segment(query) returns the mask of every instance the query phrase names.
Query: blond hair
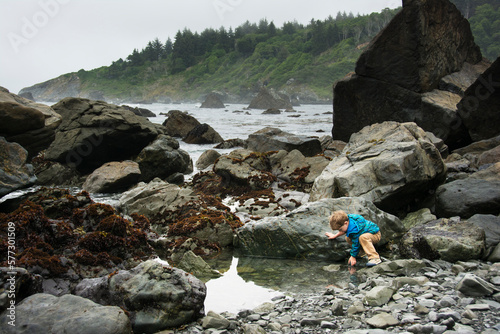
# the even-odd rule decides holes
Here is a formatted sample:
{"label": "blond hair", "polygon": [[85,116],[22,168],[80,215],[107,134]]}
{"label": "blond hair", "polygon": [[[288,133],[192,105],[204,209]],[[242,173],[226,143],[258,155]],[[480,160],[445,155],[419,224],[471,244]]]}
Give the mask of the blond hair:
{"label": "blond hair", "polygon": [[345,211],[341,210],[338,210],[333,212],[329,219],[329,223],[332,230],[339,230],[342,226],[348,219],[348,217]]}

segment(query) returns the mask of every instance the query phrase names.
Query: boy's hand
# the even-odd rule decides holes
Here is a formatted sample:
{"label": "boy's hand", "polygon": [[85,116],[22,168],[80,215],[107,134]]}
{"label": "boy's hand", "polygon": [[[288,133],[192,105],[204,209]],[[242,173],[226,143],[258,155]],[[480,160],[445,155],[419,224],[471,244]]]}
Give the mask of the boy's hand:
{"label": "boy's hand", "polygon": [[334,239],[338,236],[331,233],[327,232],[325,234],[328,238],[329,239]]}
{"label": "boy's hand", "polygon": [[348,265],[355,266],[356,264],[356,258],[352,256],[351,256],[348,261]]}

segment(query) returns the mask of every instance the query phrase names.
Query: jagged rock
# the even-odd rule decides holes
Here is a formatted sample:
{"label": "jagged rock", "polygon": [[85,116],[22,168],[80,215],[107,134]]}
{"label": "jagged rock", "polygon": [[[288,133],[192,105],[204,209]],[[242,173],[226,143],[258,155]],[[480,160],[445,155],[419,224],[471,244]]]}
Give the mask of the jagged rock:
{"label": "jagged rock", "polygon": [[178,137],[182,138],[186,137],[189,132],[201,123],[192,116],[178,110],[171,110],[167,113],[168,117],[163,123],[163,125],[166,129],[166,134],[167,134],[173,137]]}
{"label": "jagged rock", "polygon": [[156,114],[155,114],[151,111],[145,108],[136,107],[132,107],[127,105],[122,105],[121,107],[131,111],[135,114],[139,116],[148,117],[156,117]]}
{"label": "jagged rock", "polygon": [[321,175],[316,179],[311,192],[311,201],[323,198],[348,196],[352,197],[361,196],[374,203],[381,208],[389,212],[393,212],[412,204],[443,181],[446,173],[446,168],[438,149],[432,143],[425,132],[414,123],[407,123],[385,122],[363,128],[360,132],[353,134],[350,141],[340,156],[336,158],[326,167]]}
{"label": "jagged rock", "polygon": [[58,187],[71,186],[82,187],[85,180],[77,170],[66,165],[57,162],[49,161],[43,161],[38,164],[36,158],[33,162],[35,169],[35,175],[37,176],[36,185]]}
{"label": "jagged rock", "polygon": [[126,109],[100,101],[94,101],[86,99],[72,98],[66,98],[52,107],[63,116],[63,121],[57,130],[55,140],[46,151],[45,158],[72,166],[83,172],[90,172],[107,162],[127,160],[136,155],[162,132],[161,126],[156,125]]}
{"label": "jagged rock", "polygon": [[178,141],[171,137],[166,135],[160,135],[150,144],[141,150],[138,156],[135,160],[139,165],[141,173],[141,181],[148,182],[157,177],[162,179],[166,179],[170,176],[176,173],[188,173],[192,172],[192,161],[189,155],[186,151],[179,149],[179,145]]}
{"label": "jagged rock", "polygon": [[[467,84],[440,85],[441,79],[456,72],[460,72],[464,67],[477,66],[484,69],[485,64],[479,64],[483,58],[475,42],[468,22],[454,5],[447,0],[428,1],[420,0],[412,0],[403,2],[403,8],[384,29],[376,36],[367,49],[358,59],[355,74],[337,83],[334,88],[334,117],[333,138],[347,141],[351,135],[368,125],[389,120],[400,122],[415,122],[424,129],[432,132],[452,146],[463,145],[468,139],[466,130],[459,120],[454,102],[460,99],[456,86],[463,86]],[[481,69],[464,71],[453,79],[468,82],[476,79]]]}
{"label": "jagged rock", "polygon": [[461,281],[457,285],[456,289],[461,292],[465,295],[479,297],[492,295],[494,291],[498,291],[493,285],[487,282],[481,278],[473,274],[466,274]]}
{"label": "jagged rock", "polygon": [[257,96],[252,100],[248,108],[253,109],[268,109],[272,108],[277,109],[294,109],[288,97],[277,93],[273,89],[269,90],[265,87],[262,87],[259,92]]}
{"label": "jagged rock", "polygon": [[34,102],[17,95],[11,93],[6,89],[0,86],[0,105],[5,107],[0,107],[0,117],[2,126],[0,126],[0,136],[4,136],[9,142],[16,142],[23,146],[28,152],[30,158],[35,156],[41,151],[49,147],[55,136],[55,130],[61,122],[61,116],[56,113],[52,108],[46,105]]}
{"label": "jagged rock", "polygon": [[484,230],[466,221],[461,221],[458,217],[451,219],[441,219],[433,221],[423,225],[417,226],[409,230],[403,237],[400,242],[401,253],[408,257],[417,258],[424,258],[433,260],[439,258],[448,261],[464,261],[476,259],[481,259],[485,250],[485,235]]}
{"label": "jagged rock", "polygon": [[229,184],[233,183],[238,185],[249,186],[253,189],[268,189],[277,178],[269,172],[270,168],[264,155],[260,155],[256,154],[251,151],[243,149],[238,149],[226,155],[221,156],[214,165],[214,172],[222,177],[225,184]]}
{"label": "jagged rock", "polygon": [[155,214],[160,214],[166,210],[173,210],[178,206],[180,206],[195,198],[193,191],[186,188],[181,188],[175,185],[163,181],[157,178],[148,183],[141,182],[137,186],[122,194],[119,201],[119,205],[122,211],[130,214],[135,212],[152,218]]}
{"label": "jagged rock", "polygon": [[406,230],[409,230],[414,227],[417,226],[425,224],[429,222],[437,219],[437,217],[431,213],[431,212],[428,208],[424,208],[415,212],[409,213],[402,221],[403,225],[404,225]]}
{"label": "jagged rock", "polygon": [[177,265],[178,268],[190,273],[200,279],[207,279],[216,278],[222,275],[215,270],[212,269],[201,257],[196,255],[191,251],[185,252],[180,261]]}
{"label": "jagged rock", "polygon": [[200,107],[201,108],[225,108],[225,106],[218,94],[214,93],[209,93],[211,94],[208,94],[205,100]]}
{"label": "jagged rock", "polygon": [[294,135],[283,131],[277,128],[266,127],[248,136],[247,143],[247,148],[252,151],[261,152],[276,151],[280,150],[291,151],[295,149],[301,152],[305,156],[310,157],[322,152],[321,144],[318,138]]}
{"label": "jagged rock", "polygon": [[476,172],[470,174],[469,178],[475,179],[479,179],[487,181],[500,181],[500,162],[497,162],[497,163],[490,165],[486,168]]}
{"label": "jagged rock", "polygon": [[149,333],[154,333],[168,328],[180,326],[196,320],[203,315],[203,304],[206,294],[206,288],[203,282],[182,270],[165,265],[153,260],[148,260],[129,270],[120,270],[115,275],[111,275],[100,278],[83,280],[76,288],[77,294],[98,302],[122,307],[129,312],[134,332]]}
{"label": "jagged rock", "polygon": [[391,326],[395,326],[399,324],[398,320],[394,318],[394,316],[388,313],[384,312],[382,312],[366,320],[366,321],[369,325],[374,327],[377,328],[386,328]]}
{"label": "jagged rock", "polygon": [[184,142],[191,144],[213,144],[220,143],[224,141],[222,137],[209,125],[204,123],[196,126],[190,131],[188,133],[183,139]]}
{"label": "jagged rock", "polygon": [[498,126],[500,122],[500,114],[498,111],[498,105],[500,105],[500,56],[467,90],[464,97],[458,105],[458,112],[462,120],[467,128],[471,138],[475,141],[487,139],[496,136],[500,133]]}
{"label": "jagged rock", "polygon": [[490,255],[495,247],[500,244],[500,216],[490,215],[477,214],[466,220],[485,231],[485,242],[486,250],[485,255],[486,257]]}
{"label": "jagged rock", "polygon": [[298,258],[319,259],[335,261],[340,261],[346,258],[349,247],[343,239],[328,241],[325,236],[325,232],[331,230],[327,219],[333,210],[344,210],[350,213],[357,213],[378,224],[382,231],[382,240],[377,245],[381,246],[401,236],[404,231],[402,224],[398,218],[382,211],[375,207],[372,203],[361,198],[347,198],[327,199],[314,202],[310,202],[287,214],[275,217],[267,217],[258,221],[250,221],[238,230],[238,245],[244,255],[284,258]]}
{"label": "jagged rock", "polygon": [[454,181],[444,184],[438,187],[436,193],[436,215],[439,217],[448,217],[459,216],[463,218],[468,218],[476,214],[498,214],[500,211],[500,181],[490,181],[472,178],[467,178]]}
{"label": "jagged rock", "polygon": [[394,293],[394,289],[390,287],[384,286],[377,286],[372,289],[366,293],[364,298],[363,299],[363,303],[370,306],[381,306],[385,304],[390,300]]}
{"label": "jagged rock", "polygon": [[0,137],[0,197],[16,190],[30,186],[34,184],[36,180],[34,173],[32,164],[27,164],[28,152],[20,145],[16,143],[11,143],[7,141],[2,137]]}
{"label": "jagged rock", "polygon": [[31,93],[35,100],[40,101],[58,101],[67,97],[79,97],[80,93],[81,81],[77,74],[72,74],[68,75],[62,75],[58,77],[32,86],[24,88],[20,91],[20,94]]}
{"label": "jagged rock", "polygon": [[131,161],[124,161],[122,162],[113,162],[107,163],[97,169],[90,175],[86,179],[83,185],[83,189],[91,193],[100,193],[117,192],[125,190],[136,184],[139,180],[141,173],[138,163]]}
{"label": "jagged rock", "polygon": [[201,154],[196,163],[196,167],[200,170],[202,170],[208,167],[214,163],[221,155],[220,153],[215,150],[210,149],[212,150],[208,150]]}
{"label": "jagged rock", "polygon": [[[116,306],[103,306],[84,298],[68,294],[60,297],[47,294],[35,294],[25,299],[17,305],[15,311],[16,319],[15,326],[3,325],[2,333],[77,333],[88,334],[92,333],[127,334],[131,334],[132,330],[129,318],[121,308]],[[3,313],[2,319],[8,319],[7,314]]]}

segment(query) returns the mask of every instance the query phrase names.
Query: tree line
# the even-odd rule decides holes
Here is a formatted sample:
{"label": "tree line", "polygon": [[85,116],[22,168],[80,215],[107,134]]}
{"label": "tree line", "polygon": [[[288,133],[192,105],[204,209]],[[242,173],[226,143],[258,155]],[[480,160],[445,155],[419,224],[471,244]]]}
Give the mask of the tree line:
{"label": "tree line", "polygon": [[[141,50],[135,49],[125,60],[121,59],[112,63],[109,69],[110,75],[117,74],[126,68],[141,66],[149,62],[163,61],[168,63],[169,72],[173,74],[183,71],[211,55],[222,56],[233,52],[236,57],[247,57],[253,54],[259,43],[272,41],[285,42],[287,50],[280,50],[286,55],[299,51],[314,55],[318,55],[338,43],[353,37],[356,43],[364,39],[371,38],[389,22],[398,10],[392,10],[387,8],[380,13],[373,13],[369,15],[353,15],[352,13],[340,12],[335,17],[331,16],[324,20],[312,20],[306,25],[293,21],[286,22],[280,27],[264,18],[257,23],[246,22],[235,29],[221,27],[217,29],[209,28],[199,33],[186,28],[177,32],[173,41],[170,36],[164,43],[157,38],[147,43],[146,47]],[[275,56],[281,51],[277,50],[274,54]]]}

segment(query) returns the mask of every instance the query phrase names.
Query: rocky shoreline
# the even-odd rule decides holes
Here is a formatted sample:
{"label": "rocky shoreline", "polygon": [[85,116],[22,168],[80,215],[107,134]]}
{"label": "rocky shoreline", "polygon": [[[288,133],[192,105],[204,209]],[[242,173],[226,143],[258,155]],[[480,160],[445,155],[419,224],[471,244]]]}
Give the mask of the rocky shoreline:
{"label": "rocky shoreline", "polygon": [[[444,261],[412,260],[386,260],[375,268],[360,269],[351,273],[351,281],[342,286],[326,286],[323,293],[292,294],[275,297],[272,302],[265,303],[252,310],[242,310],[236,314],[208,312],[206,316],[195,323],[189,324],[186,328],[173,330],[169,333],[184,333],[188,334],[209,333],[339,333],[361,334],[406,333],[466,334],[471,333],[493,334],[500,332],[500,264],[495,264],[475,261],[451,263]],[[338,270],[341,265],[331,265],[324,270]]]}
{"label": "rocky shoreline", "polygon": [[[81,98],[66,98],[51,107],[43,107],[0,88],[0,196],[37,184],[40,190],[0,204],[0,312],[3,320],[15,309],[19,327],[0,327],[0,333],[45,332],[78,332],[78,325],[91,332],[128,333],[184,332],[189,333],[320,333],[329,332],[498,333],[500,266],[500,137],[498,121],[500,59],[486,65],[472,39],[467,22],[448,0],[408,0],[389,27],[379,35],[362,56],[355,74],[336,84],[332,136],[310,137],[271,128],[260,129],[245,139],[223,139],[213,128],[180,111],[170,111],[164,124],[152,124],[139,110]],[[346,260],[348,246],[343,238],[331,243],[325,237],[330,213],[336,209],[359,214],[381,226],[382,238],[376,248],[389,259],[372,269],[358,269],[350,285],[326,287],[321,293],[283,296],[257,309],[232,314],[205,314],[206,281],[219,275],[205,260],[218,257],[224,249],[237,249],[241,256],[341,263]],[[202,170],[186,183],[184,175],[193,173],[193,160],[177,140],[221,146],[232,151],[222,155],[209,149],[195,164]],[[119,192],[115,207],[94,202],[89,193]],[[382,41],[394,32],[402,33],[402,45],[387,47]],[[454,26],[459,27],[456,34],[440,36]],[[334,264],[324,269],[337,273],[342,267]],[[284,98],[263,93],[263,100]],[[74,194],[66,189],[75,186],[84,190]],[[426,47],[422,50],[412,47],[416,41]],[[365,118],[363,111],[377,118]]]}

